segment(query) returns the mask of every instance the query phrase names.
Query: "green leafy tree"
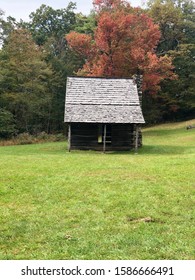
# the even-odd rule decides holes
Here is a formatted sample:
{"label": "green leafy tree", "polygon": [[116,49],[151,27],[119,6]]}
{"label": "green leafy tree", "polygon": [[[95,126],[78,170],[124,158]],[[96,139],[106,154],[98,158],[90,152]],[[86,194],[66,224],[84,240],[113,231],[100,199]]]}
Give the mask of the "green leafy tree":
{"label": "green leafy tree", "polygon": [[80,59],[68,48],[67,43],[65,39],[65,35],[75,28],[77,22],[76,17],[74,10],[76,6],[71,1],[66,8],[56,10],[51,7],[45,5],[41,5],[41,7],[34,12],[30,14],[30,22],[25,24],[26,28],[30,31],[35,42],[44,49],[45,55],[45,60],[50,67],[52,68],[53,74],[50,81],[50,84],[52,95],[51,126],[51,131],[60,131],[64,129],[64,104],[66,88],[66,77],[73,74],[75,70],[79,68],[81,64]]}
{"label": "green leafy tree", "polygon": [[15,119],[17,128],[19,132],[28,131],[32,133],[42,130],[49,131],[49,124],[52,96],[50,90],[49,80],[52,75],[52,71],[46,64],[42,53],[39,47],[34,42],[31,35],[27,30],[21,29],[16,29],[9,36],[6,44],[1,52],[0,61],[0,91],[1,103],[5,109],[11,112]]}
{"label": "green leafy tree", "polygon": [[51,6],[41,5],[40,8],[30,14],[30,21],[26,27],[30,30],[33,37],[35,41],[38,45],[43,45],[52,37],[56,39],[56,43],[58,43],[56,46],[56,54],[63,50],[65,42],[64,38],[64,34],[68,33],[72,28],[75,23],[75,15],[74,11],[75,7],[76,7],[74,3],[70,2],[67,7],[68,8],[54,10]]}
{"label": "green leafy tree", "polygon": [[170,0],[164,0],[166,1],[159,0],[149,1],[149,10],[148,12],[155,22],[159,25],[161,33],[161,37],[157,50],[160,55],[166,53],[170,50],[174,50],[180,44],[181,40],[184,40],[183,23],[183,18],[181,9],[177,6],[175,6],[174,1]]}
{"label": "green leafy tree", "polygon": [[17,130],[16,130],[14,117],[12,113],[10,111],[3,109],[0,108],[0,138],[9,138],[15,134]]}
{"label": "green leafy tree", "polygon": [[174,57],[174,62],[179,79],[170,83],[169,81],[163,84],[162,89],[160,104],[165,104],[161,107],[164,109],[163,115],[165,120],[183,120],[188,119],[194,117],[195,113],[195,44],[181,44],[177,51],[172,51],[173,59]]}
{"label": "green leafy tree", "polygon": [[155,22],[159,24],[161,33],[161,39],[157,48],[159,56],[165,53],[172,57],[175,68],[175,72],[178,76],[178,80],[170,81],[166,80],[161,83],[161,90],[157,97],[149,96],[144,97],[151,100],[146,100],[147,107],[147,111],[153,114],[154,110],[158,112],[156,116],[160,121],[175,120],[180,120],[190,118],[194,116],[195,108],[195,85],[194,81],[195,75],[195,18],[195,3],[190,0],[155,0],[149,2],[149,7],[148,12],[153,18]]}
{"label": "green leafy tree", "polygon": [[87,16],[86,16],[81,13],[76,14],[76,21],[74,31],[81,33],[88,34],[93,36],[95,28],[97,27],[97,24],[96,15],[94,11],[90,11],[92,12]]}

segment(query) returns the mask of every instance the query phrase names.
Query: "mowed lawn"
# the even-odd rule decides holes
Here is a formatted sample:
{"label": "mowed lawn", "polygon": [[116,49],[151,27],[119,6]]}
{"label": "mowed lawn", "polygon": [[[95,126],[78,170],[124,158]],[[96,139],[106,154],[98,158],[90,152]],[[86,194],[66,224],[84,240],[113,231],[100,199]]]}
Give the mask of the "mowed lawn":
{"label": "mowed lawn", "polygon": [[186,125],[195,123],[194,121],[174,124],[169,124],[143,129],[143,147],[137,155],[133,152],[116,152],[103,154],[99,152],[85,151],[79,151],[67,152],[67,143],[63,142],[16,146],[0,147],[0,259],[115,259],[179,259],[183,260],[195,258],[195,129],[185,130]]}

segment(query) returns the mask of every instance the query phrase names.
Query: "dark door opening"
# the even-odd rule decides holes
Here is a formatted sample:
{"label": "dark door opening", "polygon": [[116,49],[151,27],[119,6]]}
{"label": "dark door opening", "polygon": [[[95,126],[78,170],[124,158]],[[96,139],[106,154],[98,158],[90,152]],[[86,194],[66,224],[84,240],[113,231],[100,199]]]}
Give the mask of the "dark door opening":
{"label": "dark door opening", "polygon": [[106,132],[106,137],[105,139],[106,145],[111,145],[112,141],[112,125],[110,124],[106,124],[106,128],[105,130],[105,125],[101,124],[99,124],[98,127],[98,144],[103,144],[105,135]]}

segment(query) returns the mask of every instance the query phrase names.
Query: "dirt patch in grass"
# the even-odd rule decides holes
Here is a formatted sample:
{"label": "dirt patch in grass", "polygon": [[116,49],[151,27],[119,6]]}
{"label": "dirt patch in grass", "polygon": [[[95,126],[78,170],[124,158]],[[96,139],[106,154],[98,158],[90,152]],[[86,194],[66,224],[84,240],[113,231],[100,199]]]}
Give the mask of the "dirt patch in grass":
{"label": "dirt patch in grass", "polygon": [[163,223],[163,222],[159,220],[148,216],[149,217],[141,217],[137,218],[133,217],[127,217],[127,221],[129,222],[138,223],[142,222],[147,223]]}

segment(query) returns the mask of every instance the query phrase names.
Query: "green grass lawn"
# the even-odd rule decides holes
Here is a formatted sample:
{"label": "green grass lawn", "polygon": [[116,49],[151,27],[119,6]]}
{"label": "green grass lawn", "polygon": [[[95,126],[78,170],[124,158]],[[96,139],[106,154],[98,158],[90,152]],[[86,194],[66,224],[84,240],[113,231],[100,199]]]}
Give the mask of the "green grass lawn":
{"label": "green grass lawn", "polygon": [[[106,154],[89,151],[79,151],[67,152],[67,146],[66,142],[16,146],[0,147],[0,259],[123,259],[195,259],[195,129],[189,130],[184,129],[187,123],[178,123],[143,129],[143,147],[136,156],[133,152],[115,152]],[[195,121],[190,121],[192,125]]]}

